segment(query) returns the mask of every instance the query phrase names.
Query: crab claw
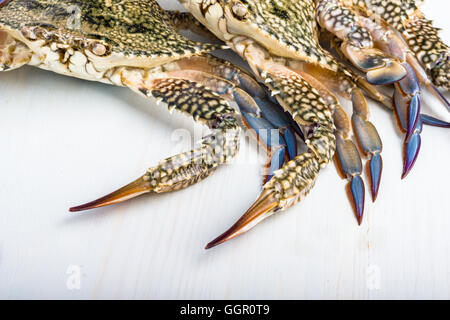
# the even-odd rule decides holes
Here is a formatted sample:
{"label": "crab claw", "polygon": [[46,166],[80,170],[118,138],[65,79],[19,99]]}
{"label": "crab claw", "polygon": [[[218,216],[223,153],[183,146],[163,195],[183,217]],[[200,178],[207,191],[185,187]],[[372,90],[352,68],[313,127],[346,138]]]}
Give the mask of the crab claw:
{"label": "crab claw", "polygon": [[355,175],[347,185],[348,191],[351,195],[352,202],[354,209],[355,215],[357,219],[359,225],[361,225],[363,217],[364,210],[365,196],[365,189],[363,181],[359,175]]}
{"label": "crab claw", "polygon": [[368,82],[375,85],[388,85],[399,81],[406,76],[407,72],[403,66],[397,61],[387,58],[384,53],[375,48],[365,49],[360,49],[346,42],[344,42],[342,46],[342,50],[352,63],[360,69],[366,72],[366,77]]}
{"label": "crab claw", "polygon": [[395,84],[394,105],[399,125],[406,134],[404,145],[404,164],[403,168],[402,179],[406,177],[413,167],[419,153],[421,144],[420,134],[422,131],[423,124],[422,119],[428,120],[434,123],[437,119],[429,117],[424,117],[420,115],[421,108],[420,93],[420,87],[419,82],[415,73],[411,66],[407,63],[402,64],[408,72],[407,76],[399,82]]}
{"label": "crab claw", "polygon": [[450,123],[425,114],[421,114],[421,119],[423,123],[424,124],[432,126],[446,128],[450,128]]}
{"label": "crab claw", "polygon": [[403,63],[403,67],[407,70],[407,76],[397,83],[396,87],[396,91],[401,91],[401,95],[400,95],[405,102],[408,103],[407,116],[406,133],[407,140],[416,126],[416,123],[420,114],[421,105],[420,96],[420,84],[415,72],[411,66],[407,63]]}
{"label": "crab claw", "polygon": [[420,134],[422,131],[423,124],[421,119],[419,118],[413,131],[410,137],[404,144],[404,164],[402,176],[402,180],[406,177],[414,165],[420,150],[421,144],[421,138]]}
{"label": "crab claw", "polygon": [[375,201],[378,194],[380,184],[383,164],[382,163],[381,153],[383,147],[381,139],[374,125],[367,119],[368,107],[366,101],[359,90],[353,92],[352,98],[354,107],[360,112],[354,112],[352,116],[352,125],[358,139],[359,144],[364,153],[370,157],[367,167],[369,172],[371,187],[372,200]]}
{"label": "crab claw", "polygon": [[371,184],[371,188],[372,200],[375,201],[377,197],[379,189],[381,179],[382,169],[382,160],[381,155],[382,147],[382,143],[377,131],[373,125],[369,122],[362,119],[360,115],[354,113],[352,117],[352,122],[354,130],[357,135],[359,143],[365,154],[370,154],[370,159],[367,167],[369,171],[370,180]]}
{"label": "crab claw", "polygon": [[368,82],[374,85],[386,85],[394,83],[400,80],[405,77],[405,72],[401,64],[395,61],[388,61],[384,67],[368,71],[366,77]]}
{"label": "crab claw", "polygon": [[98,199],[82,205],[70,208],[69,211],[71,212],[75,212],[93,209],[121,202],[138,196],[142,194],[150,192],[151,188],[145,175],[144,175],[131,183],[105,196]]}
{"label": "crab claw", "polygon": [[282,129],[282,135],[285,141],[288,154],[290,160],[297,156],[297,143],[295,135],[291,118],[283,111],[279,105],[269,101],[265,99],[254,98],[254,100],[258,106],[261,112],[262,116],[274,126],[278,128]]}
{"label": "crab claw", "polygon": [[249,128],[254,130],[258,139],[269,151],[269,171],[264,179],[264,184],[272,178],[275,171],[282,167],[285,161],[285,155],[287,154],[289,159],[293,159],[297,154],[297,144],[294,132],[291,127],[291,123],[289,119],[279,106],[265,99],[261,99],[256,97],[251,97],[248,93],[236,87],[233,92],[234,98],[242,114],[244,120],[244,124]]}
{"label": "crab claw", "polygon": [[376,199],[378,194],[380,184],[383,165],[382,159],[380,154],[378,153],[377,153],[373,155],[372,159],[370,159],[368,167],[369,168],[371,187],[372,200],[374,203]]}
{"label": "crab claw", "polygon": [[364,212],[365,194],[365,188],[364,183],[361,178],[362,166],[361,158],[355,145],[351,139],[344,140],[340,135],[336,135],[336,153],[339,160],[339,166],[343,173],[349,181],[347,185],[347,191],[350,199],[353,206],[355,215],[359,225],[361,224]]}
{"label": "crab claw", "polygon": [[226,231],[218,237],[206,245],[205,249],[209,249],[225,242],[247,231],[266,218],[273,214],[279,206],[279,202],[275,198],[274,193],[268,190],[264,190],[261,194],[256,201],[238,221],[231,227]]}

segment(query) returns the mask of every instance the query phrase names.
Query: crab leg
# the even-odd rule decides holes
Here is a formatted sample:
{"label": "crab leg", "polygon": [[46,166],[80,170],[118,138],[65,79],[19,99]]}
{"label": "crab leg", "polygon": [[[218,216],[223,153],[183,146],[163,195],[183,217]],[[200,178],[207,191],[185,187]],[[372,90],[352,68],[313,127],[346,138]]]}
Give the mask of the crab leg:
{"label": "crab leg", "polygon": [[[421,105],[420,92],[420,82],[427,86],[431,86],[426,73],[411,53],[405,41],[393,30],[368,18],[354,14],[351,10],[340,4],[338,0],[322,1],[318,8],[319,22],[327,26],[329,30],[344,40],[341,48],[345,55],[358,67],[367,72],[367,79],[373,84],[385,84],[378,81],[372,81],[370,73],[374,71],[378,72],[378,66],[374,69],[366,68],[359,64],[356,58],[360,54],[368,59],[370,55],[359,48],[371,47],[376,44],[382,50],[383,54],[387,54],[397,59],[406,72],[404,78],[394,81],[395,87],[395,107],[397,115],[402,112],[398,111],[399,108],[406,109],[407,113],[403,128],[406,133],[405,142],[404,160],[402,178],[407,176],[414,164],[420,149],[420,143],[409,143],[410,136],[414,133],[416,142],[421,140],[418,136],[422,129],[422,124],[418,125],[420,118]],[[441,95],[437,95],[448,108],[449,102]],[[358,30],[356,40],[354,30]],[[436,92],[432,86],[432,92],[436,94]]]}
{"label": "crab leg", "polygon": [[373,0],[369,1],[354,1],[350,5],[355,6],[359,12],[363,12],[366,17],[375,17],[385,22],[395,29],[393,32],[396,33],[405,40],[408,47],[415,55],[431,79],[434,86],[443,88],[448,91],[450,87],[449,74],[450,76],[450,52],[448,47],[439,36],[439,29],[435,28],[430,20],[426,19],[418,7],[422,1],[390,1],[387,7],[385,0]]}
{"label": "crab leg", "polygon": [[147,79],[141,70],[121,68],[111,77],[146,97],[154,97],[168,104],[169,109],[177,109],[192,116],[196,120],[205,123],[214,130],[212,134],[203,138],[201,146],[195,149],[169,158],[162,161],[156,166],[152,167],[140,178],[120,189],[106,196],[83,205],[71,208],[70,211],[80,211],[108,205],[126,200],[148,192],[162,193],[182,189],[199,181],[210,175],[219,165],[224,163],[236,154],[239,146],[239,136],[240,128],[237,122],[235,111],[219,96],[205,87],[187,80],[166,78],[160,79]]}
{"label": "crab leg", "polygon": [[368,104],[360,90],[356,88],[352,92],[352,99],[354,108],[354,112],[352,116],[352,125],[357,137],[360,146],[364,153],[370,157],[367,167],[370,175],[372,200],[375,201],[377,197],[381,179],[383,164],[381,156],[382,146],[382,142],[374,125],[368,120],[369,114]]}
{"label": "crab leg", "polygon": [[[360,175],[361,160],[356,147],[353,143],[351,131],[352,125],[359,145],[365,156],[369,156],[369,161],[367,166],[370,178],[372,199],[374,202],[377,196],[381,179],[382,167],[382,160],[381,155],[382,147],[382,143],[378,133],[375,127],[369,120],[369,109],[368,104],[362,92],[358,88],[347,76],[317,67],[312,64],[307,64],[295,62],[291,62],[291,67],[317,89],[326,100],[333,111],[334,109],[334,122],[337,128],[337,145],[337,153],[341,172],[346,177],[350,178]],[[363,194],[363,183],[358,183],[360,187],[357,191],[355,181],[355,186],[351,188],[355,213],[361,223],[363,205],[364,199],[358,194]],[[331,91],[352,102],[353,111],[351,123],[337,99]]]}
{"label": "crab leg", "polygon": [[[243,70],[222,59],[208,55],[206,56],[197,56],[177,61],[176,64],[180,70],[167,73],[172,76],[178,72],[181,77],[190,79],[201,83],[219,93],[226,99],[230,101],[236,102],[243,117],[243,124],[248,128],[254,130],[255,136],[260,144],[268,150],[268,172],[264,178],[264,183],[268,181],[272,176],[274,171],[277,170],[284,164],[286,154],[289,161],[297,155],[297,145],[293,125],[289,116],[286,115],[276,103],[270,101],[266,91],[260,86],[256,80]],[[197,74],[196,79],[191,77]]]}
{"label": "crab leg", "polygon": [[353,64],[366,73],[367,80],[372,84],[383,85],[394,83],[406,76],[406,71],[397,60],[391,58],[381,50],[376,49],[371,35],[366,28],[362,26],[359,17],[349,9],[342,5],[339,0],[320,0],[317,5],[317,18],[320,25],[324,28],[338,37],[342,40],[341,50],[345,55]]}
{"label": "crab leg", "polygon": [[182,59],[176,62],[177,68],[171,67],[167,69],[173,70],[165,73],[169,76],[177,75],[182,78],[201,83],[219,93],[224,98],[232,102],[236,102],[243,117],[243,124],[248,128],[254,130],[255,136],[260,144],[268,150],[268,172],[263,179],[264,183],[272,177],[274,171],[279,169],[285,163],[285,154],[290,161],[297,155],[297,145],[290,118],[274,103],[270,101],[266,92],[248,73],[225,60],[209,55],[205,56],[197,56],[186,59]]}
{"label": "crab leg", "polygon": [[[79,211],[107,205],[123,201],[147,192],[166,192],[180,189],[186,187],[203,179],[213,172],[217,167],[235,154],[238,148],[238,136],[237,115],[224,99],[237,102],[241,110],[252,110],[256,108],[255,115],[260,113],[257,101],[263,106],[266,101],[266,93],[253,78],[241,70],[222,60],[208,56],[195,56],[164,65],[156,72],[127,68],[119,68],[107,76],[113,84],[126,86],[146,97],[153,97],[168,104],[169,109],[176,109],[193,116],[194,119],[205,123],[216,132],[204,138],[200,148],[166,159],[157,166],[149,169],[145,175],[128,185],[104,197],[84,205],[70,209],[73,211]],[[277,170],[284,162],[284,149],[292,150],[292,143],[286,144],[281,136],[279,142],[266,141],[267,145],[277,152],[272,155],[272,171]],[[270,122],[261,118],[258,125],[265,129],[277,129]],[[238,86],[244,87],[248,92],[243,91]]]}
{"label": "crab leg", "polygon": [[336,143],[332,114],[319,92],[297,73],[289,69],[264,58],[264,50],[255,44],[237,44],[238,52],[242,53],[252,68],[259,77],[268,84],[271,91],[277,93],[276,97],[281,106],[289,112],[302,129],[308,150],[287,163],[263,186],[263,191],[256,201],[240,219],[229,229],[206,246],[207,250],[235,237],[247,231],[266,218],[276,212],[282,211],[290,207],[302,199],[313,186],[321,168],[328,164],[334,154]]}
{"label": "crab leg", "polygon": [[261,111],[261,115],[266,119],[274,126],[279,130],[281,130],[282,135],[286,142],[287,155],[289,160],[294,159],[297,155],[297,146],[295,134],[295,123],[292,123],[291,118],[280,107],[280,106],[266,99],[265,100],[257,98],[254,99]]}
{"label": "crab leg", "polygon": [[281,110],[279,106],[265,99],[251,97],[243,90],[236,88],[234,94],[235,99],[240,109],[246,127],[255,131],[256,136],[259,142],[268,149],[269,159],[267,167],[269,168],[268,172],[264,177],[263,183],[265,183],[273,177],[274,172],[282,167],[286,158],[290,160],[297,156],[297,144],[295,134],[290,120],[285,113]]}

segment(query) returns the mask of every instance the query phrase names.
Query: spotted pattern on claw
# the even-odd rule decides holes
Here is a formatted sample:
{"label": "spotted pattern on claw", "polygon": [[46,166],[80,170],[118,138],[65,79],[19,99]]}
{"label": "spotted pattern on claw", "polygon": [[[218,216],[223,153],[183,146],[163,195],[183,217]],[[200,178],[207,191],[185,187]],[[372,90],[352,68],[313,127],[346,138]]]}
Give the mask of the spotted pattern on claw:
{"label": "spotted pattern on claw", "polygon": [[350,30],[346,37],[353,45],[362,48],[368,48],[373,47],[373,41],[371,36],[366,29],[359,26],[356,15],[349,9],[341,6],[338,0],[319,1],[316,10],[318,19],[328,27],[339,32],[345,29]]}
{"label": "spotted pattern on claw", "polygon": [[419,1],[413,0],[352,0],[354,7],[364,12],[365,15],[370,17],[379,16],[402,34],[409,47],[429,73],[435,85],[450,90],[450,52],[449,48],[441,39],[438,34],[438,30],[433,26],[432,22],[424,17],[418,6]]}
{"label": "spotted pattern on claw", "polygon": [[151,91],[152,96],[156,98],[162,98],[164,102],[168,104],[169,109],[175,108],[181,111],[189,114],[193,116],[195,120],[204,120],[204,121],[217,119],[218,115],[232,115],[236,113],[234,109],[230,107],[227,103],[216,94],[205,90],[206,88],[199,84],[194,83],[187,80],[165,78],[155,80],[154,85]]}
{"label": "spotted pattern on claw", "polygon": [[442,42],[438,34],[438,30],[433,27],[431,21],[424,18],[419,18],[407,23],[405,37],[411,49],[429,72],[434,84],[439,87],[443,87],[447,90],[450,90],[450,81],[449,77],[450,73],[450,51],[448,46]]}
{"label": "spotted pattern on claw", "polygon": [[157,167],[150,168],[144,176],[144,178],[153,192],[159,193],[183,189],[200,181],[207,177],[217,169],[218,165],[212,163],[208,164],[192,161],[194,159],[201,159],[203,155],[207,153],[207,148],[203,148],[198,150],[190,151],[180,154],[175,157],[168,158],[160,162]]}
{"label": "spotted pattern on claw", "polygon": [[288,108],[294,119],[297,119],[300,123],[309,124],[317,123],[332,127],[333,123],[331,117],[331,112],[327,107],[325,102],[316,89],[315,89],[297,74],[293,73],[287,77],[280,75],[268,74],[267,78],[271,79],[273,89],[280,92],[278,96]]}
{"label": "spotted pattern on claw", "polygon": [[409,18],[417,9],[416,0],[353,0],[353,7],[360,9],[365,10],[367,15],[376,15],[382,18],[397,30],[400,32],[405,32],[404,24]]}
{"label": "spotted pattern on claw", "polygon": [[272,191],[278,201],[280,201],[280,206],[286,209],[292,206],[303,199],[303,197],[307,195],[314,185],[315,181],[320,169],[320,165],[316,157],[310,153],[305,153],[288,162],[283,168],[275,172],[274,176],[264,187],[264,189]]}

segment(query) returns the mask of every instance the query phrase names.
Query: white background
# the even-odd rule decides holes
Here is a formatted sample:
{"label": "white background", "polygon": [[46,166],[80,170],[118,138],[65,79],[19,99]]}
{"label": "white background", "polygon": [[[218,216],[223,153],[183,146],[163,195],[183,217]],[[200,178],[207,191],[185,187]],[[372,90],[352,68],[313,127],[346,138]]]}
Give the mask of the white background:
{"label": "white background", "polygon": [[[392,115],[376,104],[372,104],[372,118],[384,142],[384,170],[380,193],[376,204],[367,201],[364,223],[358,227],[344,190],[345,182],[338,177],[333,164],[323,170],[315,187],[307,198],[290,210],[267,220],[246,234],[207,252],[203,246],[231,225],[255,199],[260,189],[259,163],[244,161],[223,167],[208,179],[190,188],[171,194],[144,196],[119,205],[84,213],[69,213],[68,208],[101,196],[141,175],[150,166],[179,150],[173,136],[174,130],[182,127],[194,133],[192,121],[179,114],[170,115],[165,107],[159,107],[126,89],[78,80],[27,67],[16,71],[0,74],[0,167],[0,298],[107,299],[111,298],[260,299],[306,299],[450,298],[450,214],[449,205],[450,151],[448,130],[425,127],[421,154],[412,173],[404,181],[400,180],[402,161],[402,138],[395,126]],[[424,10],[444,31],[441,36],[450,44],[449,1],[428,0]],[[81,270],[80,289],[75,289],[68,273]],[[426,101],[435,110],[443,110],[439,103],[427,96]],[[168,8],[178,7],[174,0],[160,1]]]}

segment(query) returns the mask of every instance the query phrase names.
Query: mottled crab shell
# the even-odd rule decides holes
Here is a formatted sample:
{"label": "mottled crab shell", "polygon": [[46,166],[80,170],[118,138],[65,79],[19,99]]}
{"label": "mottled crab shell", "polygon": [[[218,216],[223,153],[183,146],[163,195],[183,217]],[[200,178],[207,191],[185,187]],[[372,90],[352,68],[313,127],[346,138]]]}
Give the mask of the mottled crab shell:
{"label": "mottled crab shell", "polygon": [[303,0],[299,1],[283,0],[258,1],[246,0],[237,1],[221,0],[210,1],[206,0],[199,4],[198,0],[180,0],[184,5],[204,24],[217,36],[222,38],[225,23],[227,32],[234,35],[245,36],[256,41],[273,55],[318,64],[330,70],[337,71],[339,67],[329,53],[322,48],[319,43],[319,32],[315,18],[315,4],[313,0]]}
{"label": "mottled crab shell", "polygon": [[33,53],[40,54],[43,47],[52,45],[80,51],[94,61],[96,66],[110,68],[118,66],[141,67],[149,68],[161,65],[181,58],[214,50],[217,46],[192,42],[177,33],[170,19],[155,1],[145,0],[91,0],[87,1],[75,0],[0,0],[0,32],[6,32],[12,37],[28,46]]}

